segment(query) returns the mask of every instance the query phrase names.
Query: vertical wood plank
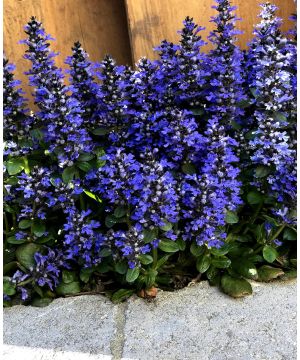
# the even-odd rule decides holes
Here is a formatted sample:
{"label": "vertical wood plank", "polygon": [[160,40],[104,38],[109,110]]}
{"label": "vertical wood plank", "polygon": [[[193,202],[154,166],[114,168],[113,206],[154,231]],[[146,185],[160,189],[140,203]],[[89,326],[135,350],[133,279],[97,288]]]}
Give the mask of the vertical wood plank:
{"label": "vertical wood plank", "polygon": [[57,41],[51,43],[51,49],[60,53],[56,60],[58,67],[66,68],[64,61],[67,56],[71,54],[71,47],[75,41],[79,40],[83,45],[93,61],[100,61],[106,53],[110,53],[120,64],[131,64],[131,54],[128,33],[125,6],[123,0],[8,0],[4,0],[4,50],[8,58],[17,65],[16,75],[22,82],[23,87],[29,96],[30,89],[27,85],[28,81],[27,77],[22,73],[30,67],[29,61],[22,59],[26,46],[18,44],[18,41],[26,37],[23,30],[24,25],[27,23],[31,16],[35,16],[42,21],[47,32],[51,34]]}
{"label": "vertical wood plank", "polygon": [[[215,15],[216,11],[210,7],[214,4],[213,0],[132,0],[125,0],[126,4],[131,44],[134,62],[136,62],[140,57],[144,56],[154,59],[155,55],[151,49],[156,46],[164,39],[174,42],[178,41],[178,36],[177,32],[182,26],[182,22],[186,16],[193,17],[198,24],[207,28],[202,32],[204,40],[213,28],[213,24],[210,21],[210,17]],[[245,48],[247,43],[251,38],[254,26],[258,21],[257,16],[260,10],[259,5],[263,0],[233,0],[232,4],[238,6],[237,15],[244,20],[238,22],[237,27],[245,32],[239,38],[238,44]],[[279,7],[278,16],[284,19],[283,31],[286,31],[292,24],[287,18],[297,10],[294,0],[272,0]],[[210,46],[205,47],[208,50]]]}

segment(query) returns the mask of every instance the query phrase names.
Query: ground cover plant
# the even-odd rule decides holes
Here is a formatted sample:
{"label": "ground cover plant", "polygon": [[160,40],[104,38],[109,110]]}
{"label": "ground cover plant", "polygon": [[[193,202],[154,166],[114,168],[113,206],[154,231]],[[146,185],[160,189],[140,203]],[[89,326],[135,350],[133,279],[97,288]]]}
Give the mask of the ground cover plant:
{"label": "ground cover plant", "polygon": [[[226,0],[216,0],[216,15],[212,20],[215,28],[207,40],[214,45],[210,53],[204,49],[207,42],[201,37],[202,28],[189,17],[184,20],[179,42],[175,44],[164,40],[155,50],[159,56],[158,60],[141,59],[135,68],[117,65],[109,55],[99,63],[92,63],[79,42],[74,43],[71,55],[66,60],[69,69],[66,74],[54,65],[56,54],[50,50],[51,36],[46,33],[41,23],[33,16],[25,27],[27,49],[24,56],[29,62],[28,76],[36,107],[34,111],[28,109],[18,82],[13,75],[14,66],[4,57],[4,306],[21,303],[39,306],[47,305],[54,297],[88,293],[105,293],[115,301],[124,300],[135,292],[146,298],[156,297],[156,289],[175,290],[205,278],[234,298],[252,293],[248,278],[266,282],[279,277],[295,277],[296,254],[296,28],[285,34],[280,31],[281,20],[276,17],[276,7],[269,3],[262,4],[259,19],[247,50],[241,50],[235,42],[240,32],[236,28],[235,8]],[[68,86],[64,81],[67,75],[70,81]]]}

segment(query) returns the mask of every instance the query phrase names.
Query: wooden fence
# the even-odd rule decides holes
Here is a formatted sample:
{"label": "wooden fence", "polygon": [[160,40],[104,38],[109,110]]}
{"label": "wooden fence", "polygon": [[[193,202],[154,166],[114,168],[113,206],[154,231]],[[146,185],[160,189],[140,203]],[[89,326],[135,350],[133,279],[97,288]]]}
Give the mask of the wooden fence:
{"label": "wooden fence", "polygon": [[[4,50],[8,58],[17,65],[16,76],[23,81],[23,87],[28,90],[26,77],[23,73],[29,66],[28,61],[21,59],[26,46],[18,44],[18,41],[24,37],[23,27],[32,15],[42,21],[48,33],[58,40],[52,44],[52,49],[61,53],[57,61],[59,66],[65,67],[64,60],[70,53],[71,46],[75,41],[79,40],[90,55],[91,60],[98,61],[107,53],[111,54],[121,64],[134,64],[142,55],[154,59],[153,47],[159,44],[161,40],[166,39],[173,41],[178,41],[177,29],[181,28],[183,19],[188,15],[194,18],[199,25],[207,27],[202,36],[206,37],[213,27],[209,17],[216,13],[211,7],[213,0],[4,0]],[[243,19],[237,26],[245,33],[239,37],[239,44],[244,48],[251,37],[254,25],[258,20],[259,4],[264,0],[232,0],[233,4],[238,6],[237,15]],[[288,19],[289,15],[296,12],[296,6],[294,0],[272,0],[279,7],[278,16],[284,19],[283,31],[285,31],[293,25]]]}

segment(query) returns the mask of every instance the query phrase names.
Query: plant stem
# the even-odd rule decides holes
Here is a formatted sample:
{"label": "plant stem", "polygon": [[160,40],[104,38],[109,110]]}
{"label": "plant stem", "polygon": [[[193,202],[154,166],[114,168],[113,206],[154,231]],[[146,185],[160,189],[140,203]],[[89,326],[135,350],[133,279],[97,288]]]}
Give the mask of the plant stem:
{"label": "plant stem", "polygon": [[28,159],[26,155],[23,159],[24,159],[24,169],[26,174],[30,174],[30,170],[28,162]]}
{"label": "plant stem", "polygon": [[17,227],[16,214],[15,213],[12,214],[13,222],[13,227],[15,231]]}
{"label": "plant stem", "polygon": [[6,247],[9,230],[9,226],[8,219],[6,213],[4,213],[5,230],[5,245]]}
{"label": "plant stem", "polygon": [[33,282],[33,278],[31,277],[17,284],[17,286],[23,286],[31,282],[32,280]]}
{"label": "plant stem", "polygon": [[253,224],[257,217],[263,205],[263,203],[261,203],[257,208],[253,216],[250,220],[250,223]]}
{"label": "plant stem", "polygon": [[[82,192],[79,196],[80,208],[82,211],[85,210],[85,205],[84,196]],[[75,175],[75,179],[80,179],[80,175],[78,170],[76,170]]]}
{"label": "plant stem", "polygon": [[261,244],[254,252],[253,250],[253,255],[255,255],[259,253],[263,248],[263,247]]}
{"label": "plant stem", "polygon": [[285,227],[286,226],[284,223],[283,226],[282,224],[276,233],[275,233],[271,239],[271,241],[275,240]]}
{"label": "plant stem", "polygon": [[152,250],[153,260],[153,264],[152,268],[155,269],[156,269],[158,257],[158,253],[157,248],[153,248]]}
{"label": "plant stem", "polygon": [[129,230],[131,227],[130,212],[131,211],[130,206],[129,204],[128,207],[128,208],[126,216],[127,223]]}
{"label": "plant stem", "polygon": [[80,202],[80,206],[81,210],[85,210],[85,202],[84,201],[83,194],[80,194],[79,198]]}
{"label": "plant stem", "polygon": [[33,241],[33,223],[35,216],[36,207],[36,203],[34,200],[32,211],[32,223],[30,229],[30,236]]}
{"label": "plant stem", "polygon": [[[249,224],[253,224],[255,221],[257,217],[258,216],[261,209],[263,205],[263,203],[261,203],[257,208],[255,212],[249,222]],[[244,236],[248,231],[249,229],[250,228],[246,228],[243,233]]]}

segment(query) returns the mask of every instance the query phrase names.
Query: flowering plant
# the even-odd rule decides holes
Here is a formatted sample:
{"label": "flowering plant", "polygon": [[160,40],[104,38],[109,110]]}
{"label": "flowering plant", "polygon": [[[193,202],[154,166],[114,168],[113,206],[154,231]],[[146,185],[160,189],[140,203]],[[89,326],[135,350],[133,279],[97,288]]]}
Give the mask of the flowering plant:
{"label": "flowering plant", "polygon": [[178,45],[164,40],[156,49],[160,59],[153,61],[142,58],[134,69],[119,65],[108,55],[98,64],[91,62],[79,42],[75,42],[71,55],[66,60],[70,86],[64,83],[65,73],[55,65],[56,54],[50,51],[51,36],[46,34],[41,22],[32,17],[25,27],[27,49],[24,56],[31,64],[28,74],[37,110],[30,112],[13,72],[14,66],[4,57],[4,275],[4,302],[6,306],[22,302],[42,306],[49,303],[54,297],[80,293],[105,292],[115,301],[123,300],[137,290],[144,296],[154,296],[153,288],[172,289],[182,287],[203,277],[231,296],[238,297],[252,292],[248,279],[268,281],[280,276],[291,277],[295,274],[296,202],[296,34],[294,29],[285,35],[280,30],[281,20],[275,16],[276,6],[266,3],[261,5],[260,22],[256,27],[247,51],[243,51],[236,45],[237,35],[235,9],[228,0],[216,0],[217,15],[212,18],[215,28],[208,38],[214,48],[206,54],[202,49],[206,44],[200,34],[203,29],[189,17],[184,20]]}

